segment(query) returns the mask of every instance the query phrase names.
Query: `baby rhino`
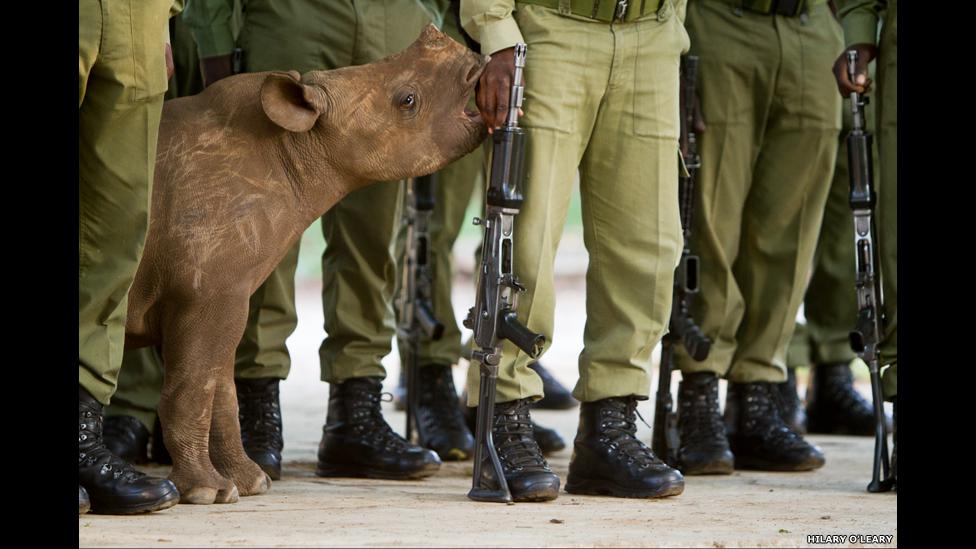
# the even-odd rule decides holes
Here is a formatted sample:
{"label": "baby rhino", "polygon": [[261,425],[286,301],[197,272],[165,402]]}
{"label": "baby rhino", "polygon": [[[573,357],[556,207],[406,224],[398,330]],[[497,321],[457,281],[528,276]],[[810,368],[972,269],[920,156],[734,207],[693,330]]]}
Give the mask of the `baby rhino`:
{"label": "baby rhino", "polygon": [[174,465],[170,476],[185,503],[229,502],[270,489],[270,478],[245,455],[241,441],[233,369],[235,350],[245,328],[250,297],[309,225],[350,192],[376,181],[389,181],[431,173],[474,149],[485,138],[485,126],[479,116],[464,107],[487,61],[429,25],[409,48],[375,63],[329,71],[250,73],[221,80],[198,95],[166,102],[160,127],[150,222],[144,255],[129,295],[126,348],[161,345],[166,375],[158,410]]}

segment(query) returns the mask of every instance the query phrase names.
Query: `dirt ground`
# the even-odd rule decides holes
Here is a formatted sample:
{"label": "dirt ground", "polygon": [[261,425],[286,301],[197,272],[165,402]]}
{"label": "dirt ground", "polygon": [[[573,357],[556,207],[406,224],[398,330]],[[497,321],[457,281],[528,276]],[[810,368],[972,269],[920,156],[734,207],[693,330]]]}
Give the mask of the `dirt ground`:
{"label": "dirt ground", "polygon": [[[638,546],[791,547],[812,545],[807,535],[893,535],[890,545],[897,545],[897,494],[869,494],[864,490],[870,476],[873,438],[809,436],[826,453],[827,465],[818,471],[803,473],[736,472],[733,476],[688,477],[683,495],[657,500],[634,500],[570,495],[562,491],[555,502],[506,505],[471,502],[465,497],[470,486],[471,462],[446,463],[438,474],[423,481],[388,481],[353,479],[319,479],[313,475],[315,454],[326,412],[327,385],[319,381],[318,348],[323,336],[319,280],[303,280],[298,287],[299,327],[288,343],[293,359],[292,374],[281,384],[285,442],[283,478],[265,495],[241,499],[237,504],[202,506],[182,505],[151,515],[130,517],[87,515],[79,517],[79,543],[81,547],[143,546],[147,547],[230,546],[292,547],[319,546],[346,547],[633,547]],[[576,360],[581,347],[584,320],[583,265],[581,244],[563,243],[556,267],[561,273],[554,342],[544,362],[559,380],[572,387],[576,380]],[[578,412],[533,411],[538,422],[557,429],[571,446],[548,459],[565,483]],[[474,302],[469,280],[459,279],[453,300],[459,316]],[[389,373],[384,387],[392,391],[397,379],[398,361],[394,352],[384,360]],[[385,403],[384,412],[391,425],[402,433],[404,416]],[[469,251],[463,242],[458,253],[462,273],[470,268]],[[644,401],[638,409],[651,424],[654,401]],[[465,364],[455,369],[456,384],[463,386]],[[649,443],[651,430],[639,423],[639,437]],[[147,470],[164,476],[168,470],[158,467]],[[858,388],[867,394],[867,385],[859,381]]]}
{"label": "dirt ground", "polygon": [[[506,505],[473,502],[464,497],[470,485],[471,462],[447,463],[438,474],[426,480],[409,482],[347,479],[318,479],[311,461],[287,462],[283,478],[265,495],[241,499],[237,504],[213,506],[179,505],[166,511],[146,516],[126,517],[86,515],[80,518],[80,547],[129,547],[248,546],[271,547],[671,547],[808,547],[807,534],[877,534],[894,536],[891,545],[897,545],[896,494],[867,494],[864,489],[870,472],[871,439],[821,436],[812,438],[828,455],[826,467],[816,472],[797,474],[737,472],[730,477],[688,477],[683,495],[659,500],[635,500],[571,495],[563,491],[555,502]],[[574,428],[573,412],[538,414],[540,420],[566,434]],[[554,470],[565,480],[570,454],[568,448],[549,459]],[[163,467],[151,470],[163,475]]]}

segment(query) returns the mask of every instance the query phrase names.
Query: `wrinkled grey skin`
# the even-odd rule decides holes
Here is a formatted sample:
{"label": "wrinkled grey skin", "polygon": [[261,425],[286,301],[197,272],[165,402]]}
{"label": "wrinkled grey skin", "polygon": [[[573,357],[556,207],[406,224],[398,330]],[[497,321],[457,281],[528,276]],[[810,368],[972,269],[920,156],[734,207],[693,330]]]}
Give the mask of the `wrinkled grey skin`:
{"label": "wrinkled grey skin", "polygon": [[243,453],[233,373],[234,354],[246,323],[249,299],[305,229],[349,192],[375,181],[388,181],[431,173],[474,149],[484,138],[486,130],[480,116],[463,109],[486,61],[430,26],[405,51],[372,64],[329,71],[252,73],[222,79],[198,95],[166,102],[161,120],[149,231],[141,264],[129,294],[126,348],[161,344],[166,376],[158,410],[174,465],[171,476],[186,503],[234,502],[240,496],[259,494],[270,488],[270,478]]}

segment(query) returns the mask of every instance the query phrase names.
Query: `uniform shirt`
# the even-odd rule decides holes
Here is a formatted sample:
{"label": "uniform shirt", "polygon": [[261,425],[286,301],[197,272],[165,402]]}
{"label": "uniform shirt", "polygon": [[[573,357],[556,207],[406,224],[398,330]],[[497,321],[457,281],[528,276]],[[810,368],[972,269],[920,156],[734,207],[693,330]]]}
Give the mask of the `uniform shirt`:
{"label": "uniform shirt", "polygon": [[204,58],[227,55],[231,54],[235,47],[235,41],[232,23],[234,0],[191,0],[182,14],[184,23],[189,27],[197,44],[199,57]]}
{"label": "uniform shirt", "polygon": [[[516,43],[525,42],[518,26],[512,15],[515,5],[515,0],[461,0],[460,9],[460,19],[463,27],[471,36],[475,40],[481,44],[481,53],[490,55],[504,49],[514,47]],[[684,21],[686,10],[687,0],[660,0],[664,2],[673,2],[680,21]]]}
{"label": "uniform shirt", "polygon": [[843,26],[845,39],[845,47],[860,43],[877,44],[878,28],[882,12],[888,7],[888,0],[848,0],[842,1],[837,13]]}
{"label": "uniform shirt", "polygon": [[[235,47],[235,35],[232,20],[234,12],[234,0],[191,0],[183,13],[183,20],[190,29],[197,43],[200,58],[206,58],[231,54]],[[439,21],[447,9],[450,0],[420,0],[429,10],[433,14],[440,14],[434,18]],[[309,0],[309,2],[332,2],[338,0]]]}

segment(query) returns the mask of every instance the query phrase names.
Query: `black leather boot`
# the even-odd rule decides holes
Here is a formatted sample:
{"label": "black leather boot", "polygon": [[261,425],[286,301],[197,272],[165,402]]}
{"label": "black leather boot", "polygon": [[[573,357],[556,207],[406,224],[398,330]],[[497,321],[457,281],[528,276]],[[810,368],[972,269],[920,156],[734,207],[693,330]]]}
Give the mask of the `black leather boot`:
{"label": "black leather boot", "polygon": [[732,474],[734,469],[734,458],[730,449],[719,405],[718,392],[718,376],[711,372],[699,372],[685,375],[679,384],[678,397],[678,425],[680,444],[678,455],[679,460],[678,467],[684,475],[723,474]]}
{"label": "black leather boot", "polygon": [[148,447],[150,434],[147,428],[135,417],[127,415],[117,415],[104,418],[103,441],[110,452],[129,463],[144,464],[148,462]]}
{"label": "black leather boot", "polygon": [[[533,420],[531,423],[533,431],[533,437],[544,455],[548,455],[564,449],[567,446],[564,440],[557,431],[540,425]],[[463,394],[460,400],[461,404],[461,409],[465,419],[469,431],[474,435],[476,428],[477,408],[466,406],[467,398]]]}
{"label": "black leather boot", "polygon": [[817,469],[825,463],[824,454],[817,447],[806,442],[803,437],[788,427],[781,416],[781,405],[778,401],[779,393],[773,382],[738,383],[730,382],[728,386],[725,414],[725,421],[731,450],[735,457],[735,468],[740,469],[752,469],[778,471],[803,471]]}
{"label": "black leather boot", "polygon": [[79,515],[87,513],[90,509],[90,501],[87,493],[83,487],[79,485]]}
{"label": "black leather boot", "polygon": [[808,432],[815,433],[865,436],[874,436],[875,426],[872,402],[863,397],[853,386],[853,377],[849,363],[844,362],[816,364],[814,371],[812,390],[808,390],[807,420]]}
{"label": "black leather boot", "polygon": [[79,484],[87,492],[93,513],[103,514],[134,514],[161,510],[174,506],[179,502],[180,496],[176,486],[167,479],[148,476],[136,470],[129,464],[111,453],[106,447],[102,438],[103,424],[103,407],[83,388],[79,387]]}
{"label": "black leather boot", "polygon": [[781,411],[784,421],[791,429],[800,434],[805,434],[807,431],[807,416],[798,393],[795,368],[787,368],[787,381],[782,384],[775,384],[780,393],[779,398],[782,407]]}
{"label": "black leather boot", "polygon": [[523,399],[502,403],[496,403],[492,423],[492,435],[494,444],[503,468],[504,475],[513,499],[517,502],[554,500],[558,497],[560,481],[558,476],[551,471],[533,434],[533,425],[530,415],[530,399]]}
{"label": "black leather boot", "polygon": [[272,480],[279,480],[281,476],[281,454],[283,446],[282,422],[279,399],[279,378],[237,379],[235,378],[235,383],[239,409],[239,418],[242,442],[246,453]]}
{"label": "black leather boot", "polygon": [[149,452],[149,457],[152,462],[164,465],[172,465],[172,458],[166,447],[160,420],[157,415],[154,423],[153,430],[152,439]]}
{"label": "black leather boot", "polygon": [[538,374],[542,380],[543,384],[543,398],[532,404],[532,408],[539,409],[562,410],[570,409],[576,407],[579,403],[572,395],[570,391],[551,375],[549,371],[542,366],[540,362],[532,362],[527,366]]}
{"label": "black leather boot", "polygon": [[467,460],[473,453],[475,443],[474,438],[467,426],[458,404],[458,397],[454,384],[450,366],[433,364],[421,367],[418,372],[419,390],[419,407],[416,420],[418,434],[426,447],[435,451],[443,461]]}
{"label": "black leather boot", "polygon": [[316,475],[323,477],[364,477],[400,480],[423,478],[436,473],[441,465],[441,461],[435,452],[409,443],[393,431],[383,418],[380,405],[381,399],[382,380],[378,377],[350,378],[341,384],[330,384],[329,408],[319,448]]}
{"label": "black leather boot", "polygon": [[633,396],[609,398],[581,404],[579,426],[574,442],[574,451],[570,462],[566,488],[566,492],[578,494],[607,495],[632,498],[652,498],[677,495],[683,492],[684,482],[682,474],[656,457],[651,450],[636,437],[636,414],[637,398]]}

